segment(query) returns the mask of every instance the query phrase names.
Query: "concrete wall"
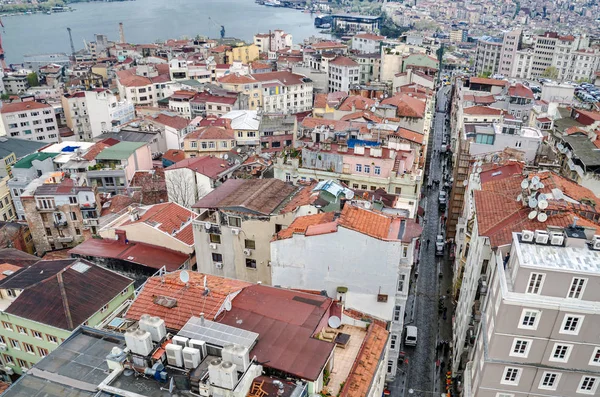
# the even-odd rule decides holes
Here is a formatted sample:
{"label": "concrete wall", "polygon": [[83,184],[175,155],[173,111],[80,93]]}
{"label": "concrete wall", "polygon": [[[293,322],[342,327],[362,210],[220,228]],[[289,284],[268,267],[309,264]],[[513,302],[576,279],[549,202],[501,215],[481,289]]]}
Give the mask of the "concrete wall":
{"label": "concrete wall", "polygon": [[[127,234],[127,238],[132,241],[140,242],[163,247],[169,249],[187,254],[192,254],[194,251],[194,246],[189,246],[176,238],[168,234],[143,223],[136,223],[132,224],[118,226],[116,229],[125,230]],[[99,235],[104,238],[111,239],[115,239],[115,228],[107,228],[99,230]]]}

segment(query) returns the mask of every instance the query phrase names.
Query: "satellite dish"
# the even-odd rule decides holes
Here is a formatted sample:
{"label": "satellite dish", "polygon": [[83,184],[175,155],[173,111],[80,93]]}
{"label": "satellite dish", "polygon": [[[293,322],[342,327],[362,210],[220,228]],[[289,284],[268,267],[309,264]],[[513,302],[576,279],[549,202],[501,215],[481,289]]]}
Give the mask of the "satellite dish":
{"label": "satellite dish", "polygon": [[539,202],[542,201],[547,200],[547,196],[545,194],[541,193],[540,193],[537,198]]}
{"label": "satellite dish", "polygon": [[476,173],[481,173],[482,172],[482,168],[480,167],[478,167],[476,171],[478,172]]}
{"label": "satellite dish", "polygon": [[532,208],[536,208],[538,203],[537,199],[534,197],[530,197],[528,203],[529,207]]}
{"label": "satellite dish", "polygon": [[531,182],[533,183],[530,184],[530,188],[533,190],[538,190],[539,186],[538,183]]}
{"label": "satellite dish", "polygon": [[546,186],[541,182],[539,183],[538,184],[539,189],[542,189]]}
{"label": "satellite dish", "polygon": [[211,228],[211,223],[207,222],[204,224],[204,225],[207,230]]}
{"label": "satellite dish", "polygon": [[529,181],[526,179],[521,182],[521,188],[523,189],[527,189],[529,186]]}
{"label": "satellite dish", "polygon": [[521,194],[518,195],[516,200],[518,201],[516,202],[520,202],[522,199],[523,198]]}
{"label": "satellite dish", "polygon": [[528,215],[528,218],[531,220],[533,220],[537,215],[538,214],[536,210],[531,211]]}
{"label": "satellite dish", "polygon": [[228,160],[229,156],[227,153],[223,155],[223,159],[226,160]]}
{"label": "satellite dish", "polygon": [[224,307],[226,311],[231,311],[232,307],[232,304],[230,300],[228,299],[227,299],[224,304]]}
{"label": "satellite dish", "polygon": [[335,316],[331,316],[328,320],[328,325],[332,328],[337,329],[341,325],[341,321],[339,317]]}
{"label": "satellite dish", "polygon": [[540,178],[538,176],[534,176],[532,179],[532,183],[536,184],[536,185],[540,182]]}
{"label": "satellite dish", "polygon": [[371,207],[371,203],[369,202],[365,202],[364,206],[366,209],[370,209]]}
{"label": "satellite dish", "polygon": [[542,223],[546,221],[548,217],[546,213],[539,213],[537,217],[537,220]]}
{"label": "satellite dish", "polygon": [[189,274],[186,270],[182,270],[180,273],[179,278],[180,276],[180,281],[185,284],[187,284],[189,281]]}
{"label": "satellite dish", "polygon": [[562,151],[564,149],[564,145],[563,147],[562,143],[558,143],[557,145],[557,149],[560,151]]}
{"label": "satellite dish", "polygon": [[539,200],[538,203],[538,208],[541,210],[545,210],[548,206],[548,202],[545,200]]}
{"label": "satellite dish", "polygon": [[174,382],[174,377],[171,377],[169,387],[169,393],[173,393],[175,387]]}

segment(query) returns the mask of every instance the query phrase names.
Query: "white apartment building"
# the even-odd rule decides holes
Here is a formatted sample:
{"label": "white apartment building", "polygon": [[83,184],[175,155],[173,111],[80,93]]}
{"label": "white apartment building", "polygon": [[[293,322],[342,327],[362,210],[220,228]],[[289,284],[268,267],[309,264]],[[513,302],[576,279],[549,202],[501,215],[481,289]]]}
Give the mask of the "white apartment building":
{"label": "white apartment building", "polygon": [[278,29],[268,33],[261,33],[254,35],[253,40],[254,44],[259,48],[259,52],[263,53],[276,52],[293,46],[293,39],[292,35],[283,31],[283,30]]}
{"label": "white apartment building", "polygon": [[477,45],[475,63],[474,67],[477,75],[486,73],[495,74],[499,70],[501,50],[502,50],[502,41],[497,38],[486,36],[479,38]]}
{"label": "white apartment building", "polygon": [[361,66],[356,61],[344,56],[337,56],[334,60],[330,61],[328,66],[329,72],[328,91],[333,92],[342,91],[349,92],[351,86],[360,84],[360,78]]}
{"label": "white apartment building", "polygon": [[385,40],[385,36],[382,36],[371,33],[360,33],[353,36],[351,44],[351,49],[359,52],[360,53],[366,53],[371,54],[380,52],[381,42]]}
{"label": "white apartment building", "polygon": [[107,89],[98,89],[93,91],[86,91],[85,96],[88,115],[91,128],[92,137],[95,137],[105,132],[109,131],[114,124],[118,125],[126,123],[134,119],[135,115],[134,104],[126,100],[119,100],[117,96]]}
{"label": "white apartment building", "polygon": [[134,68],[123,70],[117,72],[117,86],[120,94],[120,98],[132,103],[137,106],[151,106],[156,107],[158,104],[158,100],[168,96],[167,91],[169,91],[167,85],[171,80],[168,64],[159,64],[155,65],[140,65]]}
{"label": "white apartment building", "polygon": [[262,91],[262,102],[266,113],[270,112],[275,113],[292,114],[304,112],[312,110],[313,102],[313,84],[311,80],[302,75],[286,71],[277,71],[279,72],[261,73],[251,75],[254,79],[260,82]]}
{"label": "white apartment building", "polygon": [[196,80],[201,83],[210,83],[212,79],[212,75],[215,64],[212,65],[213,67],[207,65],[206,63],[192,60],[187,60],[182,57],[177,57],[169,60],[169,73],[172,81],[185,80],[191,79]]}
{"label": "white apartment building", "polygon": [[79,141],[91,141],[93,137],[88,110],[86,103],[86,95],[84,91],[80,91],[73,94],[65,94],[61,99],[61,101],[67,126],[72,130],[75,135],[75,139]]}
{"label": "white apartment building", "polygon": [[584,80],[589,80],[593,82],[595,77],[595,73],[600,70],[600,50],[596,48],[593,49],[589,48],[574,51],[573,56],[573,62],[571,68],[571,79],[575,81]]}
{"label": "white apartment building", "polygon": [[58,142],[59,137],[58,132],[58,128],[54,112],[53,107],[47,104],[32,101],[16,102],[4,104],[0,110],[2,118],[2,124],[0,132],[0,136],[4,135],[16,138],[49,142]]}
{"label": "white apartment building", "polygon": [[512,71],[514,63],[515,63],[516,53],[520,45],[521,38],[522,32],[519,28],[515,30],[511,31],[504,34],[500,55],[498,69],[498,73],[504,76],[511,76]]}
{"label": "white apartment building", "polygon": [[545,396],[598,396],[600,381],[600,342],[597,337],[600,324],[600,290],[594,288],[600,281],[600,241],[596,227],[571,226],[560,228],[548,226],[548,232],[530,231],[513,232],[511,245],[495,253],[490,264],[489,283],[478,291],[482,301],[480,319],[473,342],[474,348],[464,374],[463,397],[487,397],[528,395]]}
{"label": "white apartment building", "polygon": [[[271,262],[272,284],[292,288],[327,291],[328,296],[340,299],[346,308],[356,310],[391,323],[388,371],[387,376],[390,380],[395,377],[404,324],[404,314],[408,295],[411,270],[416,257],[415,243],[421,232],[421,227],[412,220],[372,211],[347,203],[339,216],[332,212],[298,217],[287,229],[280,231],[271,244]],[[379,228],[385,232],[374,232]]]}

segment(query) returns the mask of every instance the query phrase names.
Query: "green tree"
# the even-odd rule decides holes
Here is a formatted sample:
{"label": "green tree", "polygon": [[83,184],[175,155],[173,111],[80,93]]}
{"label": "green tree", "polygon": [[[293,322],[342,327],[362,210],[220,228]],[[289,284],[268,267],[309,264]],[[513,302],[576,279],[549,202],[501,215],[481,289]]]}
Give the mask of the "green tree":
{"label": "green tree", "polygon": [[37,74],[34,72],[27,74],[27,80],[30,87],[32,87],[39,86],[39,82]]}
{"label": "green tree", "polygon": [[544,77],[552,79],[557,79],[559,73],[557,68],[553,66],[551,66],[544,70],[543,74],[542,72],[542,77]]}
{"label": "green tree", "polygon": [[479,74],[478,77],[483,78],[489,78],[491,76],[492,72],[489,70],[485,70],[485,71]]}

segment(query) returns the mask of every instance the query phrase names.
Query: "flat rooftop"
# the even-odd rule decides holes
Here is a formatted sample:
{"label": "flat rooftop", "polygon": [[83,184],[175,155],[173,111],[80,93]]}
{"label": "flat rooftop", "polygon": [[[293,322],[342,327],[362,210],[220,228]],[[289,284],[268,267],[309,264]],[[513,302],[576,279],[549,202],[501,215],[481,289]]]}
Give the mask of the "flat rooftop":
{"label": "flat rooftop", "polygon": [[586,247],[559,246],[530,243],[522,243],[519,237],[513,239],[519,258],[519,266],[527,267],[544,268],[550,270],[565,270],[577,272],[593,273],[600,274],[600,251],[592,250]]}

